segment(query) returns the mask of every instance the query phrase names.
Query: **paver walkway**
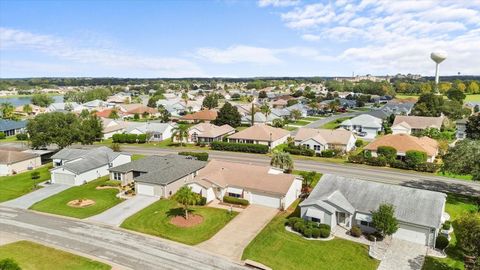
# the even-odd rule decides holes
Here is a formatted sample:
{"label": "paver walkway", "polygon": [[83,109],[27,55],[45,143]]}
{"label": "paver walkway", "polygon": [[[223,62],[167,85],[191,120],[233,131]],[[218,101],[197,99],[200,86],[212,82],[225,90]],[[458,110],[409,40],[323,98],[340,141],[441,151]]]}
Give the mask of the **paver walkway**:
{"label": "paver walkway", "polygon": [[234,260],[239,261],[241,258],[244,249],[253,239],[270,221],[278,212],[278,210],[273,208],[256,205],[250,205],[231,221],[220,231],[210,239],[198,245],[202,250],[206,250],[216,254],[222,255]]}
{"label": "paver walkway", "polygon": [[149,196],[136,195],[136,196],[125,201],[97,215],[87,218],[89,220],[106,224],[113,226],[118,226],[126,219],[132,215],[153,203],[159,199],[157,197]]}
{"label": "paver walkway", "polygon": [[381,262],[377,270],[419,270],[422,268],[427,250],[427,247],[423,245],[401,240],[393,238],[390,247],[387,251],[384,258]]}
{"label": "paver walkway", "polygon": [[61,192],[73,186],[68,185],[54,184],[44,184],[42,188],[12,200],[5,202],[1,203],[0,205],[8,207],[18,208],[23,209],[27,209],[34,204],[49,197]]}

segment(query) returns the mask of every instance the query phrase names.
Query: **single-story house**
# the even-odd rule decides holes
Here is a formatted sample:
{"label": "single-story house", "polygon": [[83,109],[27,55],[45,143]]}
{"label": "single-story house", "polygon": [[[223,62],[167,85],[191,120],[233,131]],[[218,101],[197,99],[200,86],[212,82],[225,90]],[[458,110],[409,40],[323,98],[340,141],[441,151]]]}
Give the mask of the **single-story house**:
{"label": "single-story house", "polygon": [[372,116],[368,114],[362,114],[356,117],[343,121],[339,126],[350,131],[362,133],[365,132],[365,139],[371,139],[375,138],[378,133],[382,131],[382,119]]}
{"label": "single-story house", "polygon": [[188,184],[192,189],[195,192],[206,198],[208,203],[214,200],[223,200],[224,195],[248,200],[250,204],[254,204],[281,209],[286,209],[301,195],[302,180],[291,174],[285,174],[281,171],[267,166],[250,165],[216,160],[211,160],[204,168],[200,170],[193,180]]}
{"label": "single-story house", "polygon": [[287,107],[288,103],[288,101],[283,99],[278,99],[276,100],[271,103],[273,108],[283,109],[283,108]]}
{"label": "single-story house", "polygon": [[215,141],[220,141],[227,136],[235,133],[235,129],[227,124],[221,126],[217,126],[213,124],[207,123],[200,123],[189,128],[188,133],[189,134],[188,138],[188,142],[197,143],[195,142],[209,143]]}
{"label": "single-story house", "polygon": [[138,115],[142,119],[144,114],[148,114],[150,116],[158,116],[158,110],[154,108],[151,108],[142,104],[122,104],[117,107],[119,111],[121,111],[124,115],[132,117],[136,115]]}
{"label": "single-story house", "polygon": [[13,136],[19,133],[23,133],[25,130],[26,125],[26,121],[17,121],[5,119],[0,119],[0,132],[2,132],[7,136]]}
{"label": "single-story house", "polygon": [[433,247],[442,224],[445,220],[444,215],[447,194],[431,191],[356,179],[328,174],[324,174],[307,199],[300,204],[302,218],[316,222],[330,225],[333,231],[338,226],[348,229],[356,225],[366,232],[375,232],[372,222],[372,211],[376,211],[381,204],[392,204],[395,209],[394,215],[398,221],[399,225],[397,232],[393,234],[393,238],[404,240]]}
{"label": "single-story house", "polygon": [[[267,115],[261,112],[256,112],[254,115],[254,123],[255,125],[260,124],[272,124],[273,120],[280,118],[281,117],[276,116],[275,114],[271,113]],[[244,115],[241,119],[241,123],[244,124],[251,124],[251,115]]]}
{"label": "single-story house", "polygon": [[398,115],[409,115],[415,104],[415,102],[408,102],[402,101],[404,102],[396,101],[389,101],[379,110],[385,111],[386,113]]}
{"label": "single-story house", "polygon": [[425,152],[427,155],[427,162],[434,162],[435,158],[438,154],[438,142],[435,140],[425,136],[420,138],[406,134],[391,134],[384,136],[377,139],[368,144],[364,149],[371,151],[373,157],[377,157],[377,151],[378,147],[383,146],[389,146],[395,148],[397,151],[397,157],[401,159],[405,157],[407,151],[413,150]]}
{"label": "single-story house", "polygon": [[144,122],[136,123],[138,122],[128,122],[128,126],[125,132],[128,134],[146,134],[150,136],[148,139],[150,141],[162,141],[168,139],[172,137],[172,131],[176,126],[176,124],[168,123]]}
{"label": "single-story house", "polygon": [[178,189],[186,184],[196,176],[199,170],[206,166],[206,162],[195,160],[190,157],[171,154],[166,156],[160,156],[154,155],[118,166],[109,169],[111,179],[121,181],[122,186],[134,182],[136,194],[142,195],[153,196],[161,198],[167,198],[176,193]]}
{"label": "single-story house", "polygon": [[46,110],[46,112],[70,112],[74,111],[76,112],[80,112],[82,111],[84,107],[76,102],[62,102],[58,103],[53,103],[48,106]]}
{"label": "single-story house", "polygon": [[435,117],[413,116],[409,116],[397,115],[393,123],[391,128],[393,134],[410,134],[422,131],[428,128],[432,128],[440,130],[442,126],[444,120],[444,116]]}
{"label": "single-story house", "polygon": [[130,154],[119,152],[115,152],[107,147],[101,147],[89,150],[77,149],[63,149],[52,156],[53,164],[54,168],[50,170],[52,183],[62,184],[76,186],[89,182],[103,176],[109,175],[108,169],[112,167],[121,165],[130,162],[131,158]]}
{"label": "single-story house", "polygon": [[228,142],[239,143],[246,143],[261,144],[268,145],[271,149],[285,142],[290,135],[289,131],[280,128],[276,128],[263,124],[259,124],[247,128],[243,130],[228,137]]}
{"label": "single-story house", "polygon": [[352,150],[355,146],[356,138],[353,132],[343,129],[339,129],[335,130],[327,129],[299,128],[294,138],[295,145],[301,145],[314,150],[317,154],[324,150],[330,149],[334,149],[339,150],[343,152],[348,152]]}
{"label": "single-story house", "polygon": [[102,122],[103,131],[103,139],[107,139],[111,138],[114,134],[118,134],[122,133],[126,130],[127,126],[127,123],[121,120],[117,120],[106,118],[100,118]]}
{"label": "single-story house", "polygon": [[467,119],[461,119],[456,121],[456,138],[459,140],[465,139],[466,137],[466,129]]}
{"label": "single-story house", "polygon": [[218,113],[214,110],[200,110],[202,111],[195,112],[191,114],[187,114],[179,119],[190,122],[196,122],[203,121],[207,123],[209,123],[217,118]]}
{"label": "single-story house", "polygon": [[8,150],[4,150],[0,149],[0,176],[12,175],[37,168],[41,166],[41,157],[36,154],[26,153],[18,151]]}

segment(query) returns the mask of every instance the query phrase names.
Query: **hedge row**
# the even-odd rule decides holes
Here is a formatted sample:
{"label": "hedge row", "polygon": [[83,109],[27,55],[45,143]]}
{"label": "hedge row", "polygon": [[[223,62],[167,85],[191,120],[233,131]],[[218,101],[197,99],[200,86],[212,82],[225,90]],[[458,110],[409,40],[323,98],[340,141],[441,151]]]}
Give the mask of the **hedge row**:
{"label": "hedge row", "polygon": [[6,138],[6,134],[5,133],[0,131],[0,139],[5,139]]}
{"label": "hedge row", "polygon": [[247,206],[249,205],[249,201],[244,199],[228,196],[224,196],[223,198],[223,202],[228,203],[240,205]]}
{"label": "hedge row", "polygon": [[353,156],[348,156],[348,161],[351,163],[361,164],[365,164],[373,166],[378,166],[383,167],[388,165],[393,168],[396,168],[408,170],[414,170],[422,172],[428,172],[432,173],[436,172],[439,168],[438,164],[426,162],[426,155],[424,152],[412,151],[407,151],[406,161],[398,160],[395,159],[391,160],[387,159],[385,156],[373,157],[365,157],[364,155],[360,154]]}
{"label": "hedge row", "polygon": [[292,230],[302,234],[304,237],[311,238],[327,238],[330,236],[331,230],[330,226],[326,224],[317,224],[316,222],[308,221],[298,217],[291,217],[286,221],[286,225],[292,228]]}
{"label": "hedge row", "polygon": [[178,155],[189,156],[195,157],[197,160],[204,161],[208,161],[209,155],[208,153],[204,152],[179,152]]}
{"label": "hedge row", "polygon": [[269,149],[270,148],[266,145],[256,144],[238,143],[234,143],[215,141],[210,144],[211,148],[211,149],[215,150],[226,151],[243,152],[250,153],[255,153],[264,154],[268,153]]}
{"label": "hedge row", "polygon": [[147,135],[145,134],[138,134],[140,135],[134,134],[114,134],[112,137],[113,142],[116,143],[145,143],[147,140]]}
{"label": "hedge row", "polygon": [[284,151],[289,153],[293,155],[309,156],[313,156],[315,155],[315,151],[311,149],[309,149],[305,147],[293,147],[291,146],[286,148],[285,147]]}

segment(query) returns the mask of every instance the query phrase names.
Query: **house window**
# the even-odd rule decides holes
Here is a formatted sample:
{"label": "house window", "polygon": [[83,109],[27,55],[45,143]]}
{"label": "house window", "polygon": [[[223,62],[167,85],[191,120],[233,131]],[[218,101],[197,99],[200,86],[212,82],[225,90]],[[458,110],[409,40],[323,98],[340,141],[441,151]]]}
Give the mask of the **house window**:
{"label": "house window", "polygon": [[156,133],[152,136],[156,139],[161,139],[161,134]]}
{"label": "house window", "polygon": [[229,191],[228,196],[238,198],[242,197],[241,196],[240,194],[232,193],[231,194]]}
{"label": "house window", "polygon": [[308,144],[304,144],[302,145],[308,149],[310,149],[310,145]]}
{"label": "house window", "polygon": [[193,142],[197,142],[198,139],[198,135],[195,131],[192,135],[192,140]]}
{"label": "house window", "polygon": [[121,180],[121,173],[115,172],[114,171],[113,176],[114,180]]}
{"label": "house window", "polygon": [[373,223],[365,221],[360,221],[360,224],[364,226],[371,227],[373,227]]}
{"label": "house window", "polygon": [[321,221],[319,218],[311,217],[311,221],[318,223],[322,222]]}
{"label": "house window", "polygon": [[321,150],[321,146],[319,145],[314,145],[314,150],[316,151],[320,151]]}

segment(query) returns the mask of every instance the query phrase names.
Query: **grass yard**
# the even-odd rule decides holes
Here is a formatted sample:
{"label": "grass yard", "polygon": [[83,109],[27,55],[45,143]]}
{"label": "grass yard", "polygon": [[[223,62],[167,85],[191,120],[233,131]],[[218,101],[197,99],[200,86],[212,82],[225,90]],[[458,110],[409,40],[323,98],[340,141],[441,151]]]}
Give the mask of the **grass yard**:
{"label": "grass yard", "polygon": [[312,122],[302,120],[298,120],[290,123],[288,124],[290,125],[304,126],[309,124]]}
{"label": "grass yard", "polygon": [[[119,190],[114,188],[108,189],[103,189],[97,190],[96,187],[108,183],[108,176],[103,177],[80,186],[75,186],[41,201],[36,203],[29,208],[33,210],[55,214],[83,219],[100,213],[123,201],[115,196]],[[89,199],[95,201],[95,204],[87,207],[79,208],[72,207],[67,205],[70,201],[79,199]]]}
{"label": "grass yard", "polygon": [[[323,174],[317,172],[311,184],[312,189],[314,188],[319,181]],[[293,170],[292,174],[303,176],[305,174],[309,172],[307,171],[297,170]]]}
{"label": "grass yard", "polygon": [[473,95],[466,95],[465,103],[466,102],[480,102],[480,94],[477,94]]}
{"label": "grass yard", "polygon": [[447,172],[443,173],[439,171],[439,172],[436,173],[436,175],[441,176],[452,178],[458,179],[461,180],[471,181],[473,177],[472,175],[460,175],[449,173]]}
{"label": "grass yard", "polygon": [[[6,176],[0,177],[0,202],[11,200],[31,192],[35,189],[35,185],[50,179],[50,174],[49,169],[51,168],[51,164],[48,164],[34,170],[25,172],[10,176]],[[31,178],[31,174],[34,171],[38,171],[40,174],[40,178],[33,180]]]}
{"label": "grass yard", "polygon": [[164,238],[191,245],[197,244],[209,239],[214,235],[239,213],[235,212],[231,214],[226,210],[201,206],[195,206],[191,207],[193,213],[197,215],[201,215],[204,219],[201,224],[188,228],[178,227],[170,223],[170,218],[179,215],[183,215],[183,210],[179,204],[172,200],[161,200],[149,206],[125,220],[120,227]]}
{"label": "grass yard", "polygon": [[145,155],[138,154],[134,154],[131,156],[131,160],[133,161],[141,159],[145,157]]}
{"label": "grass yard", "polygon": [[310,122],[315,121],[322,119],[324,117],[318,117],[308,116],[310,117],[305,117],[299,120],[312,121]]}
{"label": "grass yard", "polygon": [[427,257],[423,266],[422,270],[464,270],[463,261],[463,254],[459,247],[456,246],[455,230],[456,224],[455,220],[464,214],[473,211],[477,211],[478,207],[475,203],[474,198],[460,195],[448,194],[445,210],[451,216],[451,220],[454,228],[454,232],[449,246],[446,250],[448,257],[443,259],[431,257]]}
{"label": "grass yard", "polygon": [[364,270],[377,269],[379,262],[369,257],[367,246],[346,240],[336,238],[329,241],[315,241],[307,240],[300,236],[286,231],[284,225],[286,219],[293,211],[298,204],[298,200],[287,212],[278,214],[255,238],[247,247],[244,251],[242,259],[250,259],[266,265],[276,270],[296,269],[330,269],[355,270],[360,269]]}
{"label": "grass yard", "polygon": [[15,142],[20,141],[22,140],[17,140],[17,137],[15,136],[8,136],[4,139],[0,139],[0,143],[5,142]]}
{"label": "grass yard", "polygon": [[327,123],[322,126],[321,128],[326,129],[334,129],[338,128],[340,124],[344,121],[348,119],[350,119],[353,117],[342,117]]}
{"label": "grass yard", "polygon": [[112,268],[109,265],[83,257],[28,241],[20,241],[1,246],[0,247],[0,260],[8,258],[15,260],[23,270],[45,270],[58,269],[81,270],[107,270]]}
{"label": "grass yard", "polygon": [[293,131],[298,129],[298,127],[288,126],[288,125],[283,128],[284,129],[289,131]]}

